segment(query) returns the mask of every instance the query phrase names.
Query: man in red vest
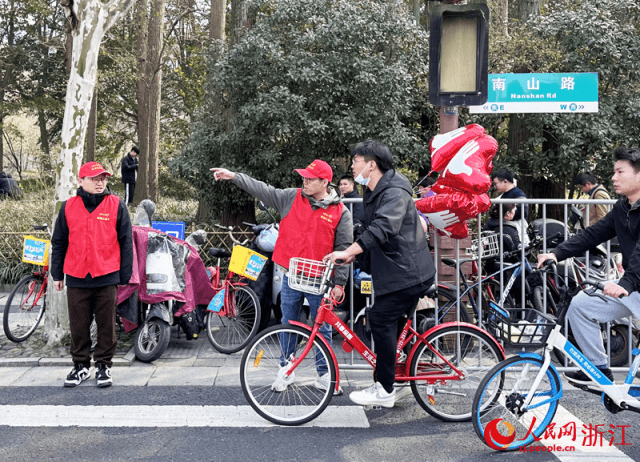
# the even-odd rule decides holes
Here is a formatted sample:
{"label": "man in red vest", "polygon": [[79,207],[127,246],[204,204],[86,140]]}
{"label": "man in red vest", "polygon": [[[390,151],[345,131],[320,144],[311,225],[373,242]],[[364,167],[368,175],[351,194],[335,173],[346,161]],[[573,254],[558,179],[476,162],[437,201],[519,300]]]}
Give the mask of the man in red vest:
{"label": "man in red vest", "polygon": [[[281,218],[278,237],[272,259],[287,272],[290,258],[303,258],[320,261],[326,255],[336,250],[344,250],[353,242],[352,217],[347,207],[342,204],[340,191],[331,182],[333,175],[332,169],[326,162],[316,159],[304,169],[294,170],[303,177],[303,188],[277,189],[242,173],[235,173],[223,168],[212,168],[215,180],[229,180],[251,194],[257,197],[268,206],[276,208],[280,212]],[[322,295],[312,295],[291,289],[285,275],[281,291],[282,323],[300,319],[302,306],[305,296],[309,303],[311,319],[315,319],[317,310],[322,300]],[[316,365],[318,376],[314,384],[316,388],[323,391],[336,386],[330,380],[326,365],[320,352],[316,352]],[[347,266],[336,269],[334,279],[338,287],[334,288],[335,296],[342,296],[342,288],[347,280]],[[288,358],[295,349],[294,339],[280,339],[284,346],[282,367],[289,367]],[[331,327],[325,323],[319,332],[332,344]],[[273,384],[272,389],[277,392],[282,392],[289,386],[279,378]],[[334,394],[342,394],[341,389]]]}
{"label": "man in red vest", "polygon": [[132,275],[133,255],[132,231],[130,218],[125,204],[107,188],[107,178],[112,175],[96,162],[88,162],[80,168],[77,195],[63,203],[56,221],[52,241],[52,248],[50,269],[56,291],[61,291],[66,283],[71,336],[71,353],[74,364],[64,383],[64,387],[75,387],[88,378],[91,359],[90,349],[91,345],[90,327],[94,316],[97,326],[97,343],[93,357],[96,364],[96,382],[98,387],[107,387],[113,385],[110,370],[116,347],[115,322],[117,286],[127,284]]}

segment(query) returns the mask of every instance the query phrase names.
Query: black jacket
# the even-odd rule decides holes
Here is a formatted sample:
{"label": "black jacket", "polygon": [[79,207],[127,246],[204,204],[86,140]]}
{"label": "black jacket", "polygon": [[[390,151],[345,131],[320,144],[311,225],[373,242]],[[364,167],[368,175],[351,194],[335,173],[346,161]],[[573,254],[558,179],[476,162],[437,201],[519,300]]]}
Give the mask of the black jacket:
{"label": "black jacket", "polygon": [[[362,222],[363,216],[363,206],[362,201],[358,203],[351,203],[352,209],[352,216],[353,224],[355,225]],[[356,199],[361,198],[360,194],[355,190],[354,190],[344,195],[344,198],[352,199]],[[349,206],[346,203],[345,206]]]}
{"label": "black jacket", "polygon": [[363,200],[364,204],[363,224],[367,227],[356,241],[365,251],[359,260],[363,263],[372,276],[375,293],[381,295],[398,291],[421,284],[433,278],[435,274],[435,269],[416,207],[412,199],[412,189],[410,181],[403,175],[395,170],[387,170],[372,192],[366,187]]}
{"label": "black jacket", "polygon": [[[519,230],[517,226],[507,220],[502,219],[503,229],[503,236],[508,238],[503,239],[503,247],[504,251],[509,251],[516,250],[521,241],[520,242]],[[490,218],[486,223],[482,229],[484,231],[493,231],[500,234],[500,218]]]}
{"label": "black jacket", "polygon": [[[84,278],[76,278],[67,274],[66,283],[67,287],[92,288],[127,284],[131,278],[133,265],[133,247],[131,222],[126,205],[120,200],[117,217],[116,227],[121,257],[121,270],[94,278],[89,274]],[[66,200],[62,205],[57,218],[51,242],[52,246],[50,265],[50,270],[54,281],[63,280],[64,276],[63,270],[66,253],[68,248],[69,231],[65,214]],[[95,210],[109,192],[101,194],[90,194],[79,188],[76,194],[81,197],[86,208],[90,213]]]}
{"label": "black jacket", "polygon": [[121,166],[122,182],[126,184],[127,183],[136,183],[136,173],[138,166],[139,161],[138,157],[133,157],[128,153],[122,160]]}
{"label": "black jacket", "polygon": [[623,258],[622,263],[625,272],[619,283],[629,293],[640,290],[640,200],[631,206],[627,198],[621,198],[614,205],[611,211],[600,220],[561,244],[553,251],[559,260],[578,255],[592,248],[617,236]]}
{"label": "black jacket", "polygon": [[[526,199],[527,197],[523,191],[516,187],[515,187],[500,196],[501,199],[514,199],[521,198]],[[514,216],[513,221],[521,221],[521,210],[524,210],[524,218],[526,222],[528,219],[528,212],[529,208],[528,204],[518,204],[516,207],[516,211]]]}
{"label": "black jacket", "polygon": [[22,192],[17,183],[10,174],[7,174],[3,172],[0,172],[0,199],[3,199],[5,195],[12,197],[18,197],[22,195]]}

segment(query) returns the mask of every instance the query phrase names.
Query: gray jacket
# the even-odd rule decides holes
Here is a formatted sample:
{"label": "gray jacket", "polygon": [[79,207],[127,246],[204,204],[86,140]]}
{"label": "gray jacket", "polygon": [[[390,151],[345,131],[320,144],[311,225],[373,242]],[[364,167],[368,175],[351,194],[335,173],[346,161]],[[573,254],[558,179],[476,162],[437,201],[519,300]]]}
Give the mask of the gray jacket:
{"label": "gray jacket", "polygon": [[[274,208],[278,210],[282,219],[289,213],[299,188],[277,189],[261,181],[256,180],[245,174],[241,173],[236,173],[232,182],[241,188],[259,199],[266,205]],[[353,241],[353,227],[351,214],[347,207],[343,207],[342,215],[336,230],[334,244],[334,250],[344,250],[350,246]],[[303,196],[308,199],[313,210],[320,208],[326,209],[330,205],[341,202],[341,198],[334,187],[330,189],[330,194],[322,200],[318,201],[302,192]],[[348,266],[340,266],[336,267],[334,279],[336,284],[344,286],[346,283],[348,275]]]}

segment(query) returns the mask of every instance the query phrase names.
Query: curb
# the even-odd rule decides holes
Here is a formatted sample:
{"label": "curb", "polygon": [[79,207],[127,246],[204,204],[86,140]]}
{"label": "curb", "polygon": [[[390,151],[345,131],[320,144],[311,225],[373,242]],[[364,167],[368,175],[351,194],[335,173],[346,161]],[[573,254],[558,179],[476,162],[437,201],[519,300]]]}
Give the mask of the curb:
{"label": "curb", "polygon": [[[39,358],[8,358],[0,359],[0,368],[5,367],[27,367],[73,366],[73,362],[70,357],[62,358]],[[123,357],[113,357],[113,367],[118,367],[131,366],[135,361],[135,354],[133,346]]]}

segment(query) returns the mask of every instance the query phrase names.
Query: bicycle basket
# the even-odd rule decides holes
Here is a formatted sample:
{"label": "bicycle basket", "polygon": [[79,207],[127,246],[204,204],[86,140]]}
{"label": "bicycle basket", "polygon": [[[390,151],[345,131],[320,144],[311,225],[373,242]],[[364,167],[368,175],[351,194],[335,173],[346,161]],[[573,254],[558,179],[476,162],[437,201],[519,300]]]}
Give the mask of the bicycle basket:
{"label": "bicycle basket", "polygon": [[491,232],[482,232],[480,239],[473,239],[470,247],[466,249],[466,253],[474,258],[478,258],[479,248],[482,247],[482,257],[489,257],[499,255],[499,234],[492,231]]}
{"label": "bicycle basket", "polygon": [[330,276],[328,273],[329,267],[325,262],[299,258],[290,258],[288,277],[289,285],[292,289],[315,295],[323,294]]}
{"label": "bicycle basket", "polygon": [[545,344],[549,336],[556,325],[555,317],[549,314],[545,314],[530,308],[513,308],[505,309],[490,301],[488,305],[487,315],[490,332],[499,339],[503,341],[505,345],[509,345],[520,348],[540,348]]}

